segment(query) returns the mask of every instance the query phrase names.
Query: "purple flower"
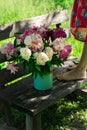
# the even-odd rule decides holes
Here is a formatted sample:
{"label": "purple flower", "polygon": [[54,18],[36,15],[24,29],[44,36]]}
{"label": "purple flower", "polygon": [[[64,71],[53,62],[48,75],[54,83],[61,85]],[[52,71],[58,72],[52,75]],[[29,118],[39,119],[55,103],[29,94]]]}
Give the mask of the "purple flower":
{"label": "purple flower", "polygon": [[30,35],[34,33],[35,34],[40,34],[39,28],[37,27],[32,27],[34,28],[30,28],[26,30],[25,30],[23,34],[16,34],[16,38],[21,40],[22,43],[26,37],[26,36]]}
{"label": "purple flower", "polygon": [[53,30],[52,39],[53,40],[55,40],[57,38],[66,38],[67,36],[64,30],[65,29],[60,28],[56,28]]}
{"label": "purple flower", "polygon": [[59,57],[60,59],[64,59],[68,57],[71,52],[72,48],[71,49],[71,45],[66,45],[62,51],[60,53]]}
{"label": "purple flower", "polygon": [[49,37],[50,38],[52,34],[52,30],[46,26],[43,26],[39,28],[41,37],[45,40],[48,41],[49,41]]}
{"label": "purple flower", "polygon": [[40,34],[40,31],[38,27],[32,27],[34,28],[30,28],[26,30],[25,31],[23,35],[24,38],[29,35],[34,34],[32,33],[36,34]]}

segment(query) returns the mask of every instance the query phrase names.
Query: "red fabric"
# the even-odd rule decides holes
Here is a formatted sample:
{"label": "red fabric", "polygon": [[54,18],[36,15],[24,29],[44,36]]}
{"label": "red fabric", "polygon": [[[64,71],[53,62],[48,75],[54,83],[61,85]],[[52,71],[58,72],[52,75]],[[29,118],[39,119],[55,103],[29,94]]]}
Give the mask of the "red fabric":
{"label": "red fabric", "polygon": [[70,25],[72,34],[73,34],[75,38],[81,41],[87,42],[87,0],[75,0],[74,3],[72,11],[71,21]]}

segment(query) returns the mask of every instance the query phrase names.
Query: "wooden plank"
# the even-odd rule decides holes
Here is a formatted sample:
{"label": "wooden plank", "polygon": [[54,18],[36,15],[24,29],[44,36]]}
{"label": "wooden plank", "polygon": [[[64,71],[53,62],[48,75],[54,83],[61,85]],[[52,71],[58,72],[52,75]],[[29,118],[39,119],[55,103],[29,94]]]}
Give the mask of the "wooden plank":
{"label": "wooden plank", "polygon": [[13,80],[17,80],[16,79],[21,77],[22,76],[29,74],[29,69],[28,68],[24,69],[22,64],[20,64],[18,65],[19,69],[18,67],[18,72],[17,72],[14,74],[11,73],[10,70],[5,69],[1,70],[0,71],[0,88],[3,88],[5,86],[3,85]]}
{"label": "wooden plank", "polygon": [[26,114],[26,130],[41,130],[41,114],[40,113],[36,115],[32,118],[30,115]]}
{"label": "wooden plank", "polygon": [[33,130],[33,118],[27,114],[26,115],[26,130]]}
{"label": "wooden plank", "polygon": [[0,25],[0,40],[3,40],[14,36],[15,33],[19,32],[23,32],[25,30],[34,26],[40,26],[45,25],[49,26],[54,24],[58,24],[66,21],[67,19],[68,21],[68,14],[67,10],[63,10],[63,11],[51,13],[52,14],[48,14],[40,16],[39,16],[32,18],[21,21],[14,22],[4,25]]}
{"label": "wooden plank", "polygon": [[31,115],[31,116],[35,116],[36,115],[45,109],[49,106],[53,104],[53,103],[61,98],[62,98],[71,93],[77,89],[79,89],[82,85],[83,83],[87,81],[87,78],[86,80],[78,81],[74,82],[76,81],[68,82],[61,82],[56,79],[56,75],[57,75],[62,72],[65,71],[65,68],[59,68],[58,70],[58,68],[55,70],[53,82],[54,86],[53,86],[52,90],[44,91],[39,91],[34,89],[33,85],[33,81],[32,76],[30,81],[28,78],[27,78],[20,81],[12,85],[5,89],[0,92],[0,98],[8,102],[9,102],[9,104],[20,110],[21,110]]}
{"label": "wooden plank", "polygon": [[18,130],[14,127],[12,127],[5,125],[7,124],[0,124],[0,130]]}
{"label": "wooden plank", "polygon": [[0,63],[2,63],[6,61],[6,59],[5,55],[4,55],[0,53]]}
{"label": "wooden plank", "polygon": [[9,102],[2,102],[3,104],[3,111],[5,115],[7,124],[9,126],[13,126],[14,125],[13,122],[13,118],[11,114],[11,109],[9,104],[7,103]]}

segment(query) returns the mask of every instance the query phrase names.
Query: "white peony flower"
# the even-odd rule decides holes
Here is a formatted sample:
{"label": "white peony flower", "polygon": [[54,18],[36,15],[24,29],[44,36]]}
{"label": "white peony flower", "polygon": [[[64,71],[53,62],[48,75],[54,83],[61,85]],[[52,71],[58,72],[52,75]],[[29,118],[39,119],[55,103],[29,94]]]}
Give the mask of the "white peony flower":
{"label": "white peony flower", "polygon": [[53,54],[53,49],[50,47],[46,47],[45,50],[46,55],[48,56],[50,61],[51,61]]}
{"label": "white peony flower", "polygon": [[60,53],[60,51],[64,49],[64,41],[61,39],[57,39],[53,41],[53,46],[54,50],[58,53]]}
{"label": "white peony flower", "polygon": [[40,51],[42,51],[44,47],[44,44],[41,36],[39,35],[41,34],[33,34],[35,33],[32,34],[28,36],[27,35],[24,41],[24,44],[30,48],[31,50],[31,51],[35,52],[39,50]]}
{"label": "white peony flower", "polygon": [[29,59],[31,55],[31,50],[29,48],[25,47],[23,48],[21,48],[20,51],[20,55],[21,55],[23,59],[28,60],[29,60]]}
{"label": "white peony flower", "polygon": [[18,45],[20,45],[22,40],[20,39],[16,39],[17,46]]}
{"label": "white peony flower", "polygon": [[50,60],[49,59],[47,55],[43,52],[40,52],[38,56],[37,55],[36,63],[39,65],[45,65],[46,62]]}
{"label": "white peony flower", "polygon": [[28,37],[27,35],[25,39],[24,40],[24,44],[28,46],[31,46],[32,40],[32,38],[30,34]]}

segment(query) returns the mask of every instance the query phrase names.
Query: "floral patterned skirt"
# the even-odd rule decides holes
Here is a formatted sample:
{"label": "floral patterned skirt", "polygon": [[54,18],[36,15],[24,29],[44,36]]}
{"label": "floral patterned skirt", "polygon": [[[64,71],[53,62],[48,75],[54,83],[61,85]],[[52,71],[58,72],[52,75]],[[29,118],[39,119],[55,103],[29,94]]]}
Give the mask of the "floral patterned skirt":
{"label": "floral patterned skirt", "polygon": [[87,42],[87,0],[74,0],[74,3],[72,11],[71,20],[70,24],[71,30],[71,32],[77,40],[85,42]]}

